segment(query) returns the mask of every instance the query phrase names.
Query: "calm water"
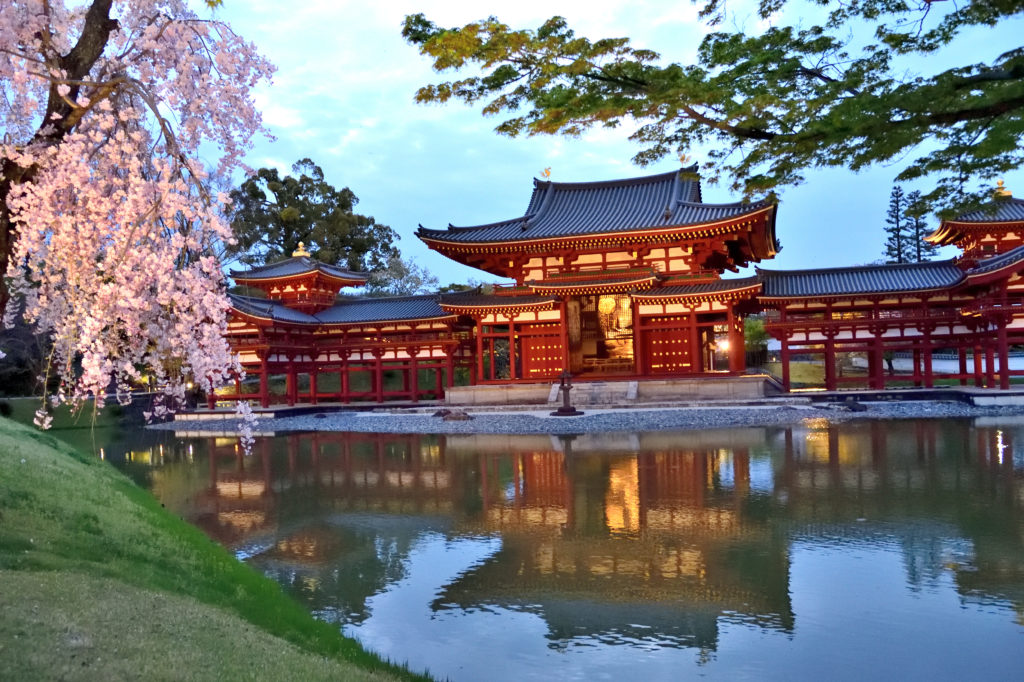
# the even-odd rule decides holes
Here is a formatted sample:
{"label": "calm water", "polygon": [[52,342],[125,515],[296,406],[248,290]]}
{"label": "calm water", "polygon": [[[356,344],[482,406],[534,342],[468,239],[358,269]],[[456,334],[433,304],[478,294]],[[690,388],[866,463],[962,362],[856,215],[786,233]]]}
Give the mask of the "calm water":
{"label": "calm water", "polygon": [[121,464],[166,504],[277,581],[316,613],[383,655],[453,680],[754,678],[761,679],[1024,679],[1024,425],[1020,422],[921,421],[860,423],[836,426],[810,420],[799,427],[565,437],[306,434],[259,440],[252,455],[243,456],[232,439],[168,440],[137,448]]}

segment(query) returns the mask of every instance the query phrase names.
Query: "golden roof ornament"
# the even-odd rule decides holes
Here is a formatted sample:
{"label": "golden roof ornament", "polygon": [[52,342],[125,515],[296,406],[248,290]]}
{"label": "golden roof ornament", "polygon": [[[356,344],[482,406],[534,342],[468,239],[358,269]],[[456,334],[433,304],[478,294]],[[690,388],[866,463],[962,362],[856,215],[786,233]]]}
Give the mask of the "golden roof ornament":
{"label": "golden roof ornament", "polygon": [[998,179],[996,185],[995,196],[999,198],[1008,198],[1012,197],[1012,193],[1004,187],[1004,180]]}
{"label": "golden roof ornament", "polygon": [[311,254],[305,249],[304,242],[300,241],[298,244],[298,248],[292,253],[292,257],[310,257]]}
{"label": "golden roof ornament", "polygon": [[551,174],[551,167],[549,166],[544,169],[541,173],[541,177],[547,180],[550,178]]}

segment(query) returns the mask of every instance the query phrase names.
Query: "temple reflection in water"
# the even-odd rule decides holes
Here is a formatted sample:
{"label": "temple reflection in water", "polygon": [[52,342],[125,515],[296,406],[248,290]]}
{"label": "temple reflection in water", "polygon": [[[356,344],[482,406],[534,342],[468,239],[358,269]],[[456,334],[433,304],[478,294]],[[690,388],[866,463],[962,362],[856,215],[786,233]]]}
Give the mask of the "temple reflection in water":
{"label": "temple reflection in water", "polygon": [[795,626],[791,579],[792,545],[807,539],[837,547],[880,542],[899,547],[908,584],[913,590],[950,576],[963,602],[1004,603],[1024,625],[1024,460],[1019,427],[958,421],[858,422],[839,426],[809,419],[797,427],[567,436],[452,436],[313,433],[259,440],[251,456],[245,457],[233,439],[194,439],[130,454],[129,460],[163,465],[149,470],[154,493],[168,506],[284,584],[323,617],[358,624],[372,613],[371,599],[407,577],[410,554],[423,537],[491,539],[484,558],[470,562],[434,593],[429,609],[438,614],[464,610],[506,608],[542,617],[550,646],[558,649],[577,639],[715,650],[723,622],[791,634]]}

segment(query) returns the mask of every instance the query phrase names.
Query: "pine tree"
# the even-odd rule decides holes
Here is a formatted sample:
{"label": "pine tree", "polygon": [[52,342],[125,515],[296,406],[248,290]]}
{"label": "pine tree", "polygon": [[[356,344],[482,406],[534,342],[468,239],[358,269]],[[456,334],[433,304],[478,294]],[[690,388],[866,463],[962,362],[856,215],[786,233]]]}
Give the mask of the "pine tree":
{"label": "pine tree", "polygon": [[938,254],[938,246],[924,240],[925,236],[930,232],[925,217],[927,210],[920,191],[915,190],[909,193],[906,198],[906,209],[904,214],[909,235],[910,249],[913,261],[920,262],[930,260]]}
{"label": "pine tree", "polygon": [[898,185],[894,185],[890,197],[889,205],[886,215],[886,222],[888,226],[885,230],[888,236],[885,245],[884,256],[889,263],[905,263],[914,261],[909,221],[906,214],[908,204],[904,192]]}

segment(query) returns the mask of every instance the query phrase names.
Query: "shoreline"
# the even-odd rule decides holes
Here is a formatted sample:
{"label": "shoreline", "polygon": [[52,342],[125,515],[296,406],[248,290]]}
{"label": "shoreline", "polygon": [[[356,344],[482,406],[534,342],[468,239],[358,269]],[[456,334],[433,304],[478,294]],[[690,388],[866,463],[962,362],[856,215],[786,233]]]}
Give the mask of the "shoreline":
{"label": "shoreline", "polygon": [[[448,421],[431,413],[413,410],[346,412],[329,412],[260,419],[253,431],[254,436],[314,431],[376,433],[485,434],[540,434],[563,435],[585,433],[654,431],[667,430],[696,430],[708,428],[786,426],[812,419],[824,419],[836,423],[868,419],[913,419],[999,417],[1024,417],[1024,406],[998,407],[975,407],[956,401],[923,400],[863,402],[857,410],[844,403],[829,403],[813,405],[755,405],[694,407],[608,408],[582,406],[582,416],[566,417],[551,416],[551,409],[538,406],[537,410],[475,411],[471,408],[452,411],[465,412],[469,419]],[[239,419],[230,418],[219,420],[180,420],[151,425],[146,428],[194,434],[230,434],[238,431]]]}

